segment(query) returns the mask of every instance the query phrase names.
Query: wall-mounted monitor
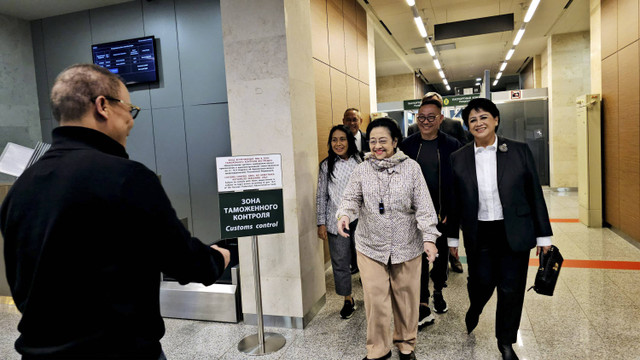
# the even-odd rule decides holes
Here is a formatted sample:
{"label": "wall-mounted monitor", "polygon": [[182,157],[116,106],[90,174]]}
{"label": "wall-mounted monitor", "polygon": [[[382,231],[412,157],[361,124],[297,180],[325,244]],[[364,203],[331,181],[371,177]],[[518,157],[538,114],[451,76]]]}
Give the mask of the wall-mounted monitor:
{"label": "wall-mounted monitor", "polygon": [[97,44],[92,45],[92,55],[94,64],[107,68],[113,73],[117,74],[122,77],[127,85],[131,84],[148,83],[158,81],[158,70],[156,58],[155,41],[155,36],[147,36],[139,38],[130,39],[107,43]]}

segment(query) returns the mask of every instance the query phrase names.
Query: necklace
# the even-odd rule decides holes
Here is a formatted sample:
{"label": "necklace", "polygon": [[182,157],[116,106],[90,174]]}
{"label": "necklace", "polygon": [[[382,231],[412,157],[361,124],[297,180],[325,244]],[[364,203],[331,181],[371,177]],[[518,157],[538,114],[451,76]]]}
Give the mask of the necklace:
{"label": "necklace", "polygon": [[389,191],[389,188],[391,177],[393,174],[393,172],[390,172],[388,178],[384,193],[383,194],[380,188],[382,180],[380,178],[379,173],[381,173],[386,170],[388,171],[388,169],[382,169],[384,170],[376,174],[378,182],[378,193],[380,197],[379,206],[379,212],[381,215],[385,213],[384,201],[384,197],[386,196]]}

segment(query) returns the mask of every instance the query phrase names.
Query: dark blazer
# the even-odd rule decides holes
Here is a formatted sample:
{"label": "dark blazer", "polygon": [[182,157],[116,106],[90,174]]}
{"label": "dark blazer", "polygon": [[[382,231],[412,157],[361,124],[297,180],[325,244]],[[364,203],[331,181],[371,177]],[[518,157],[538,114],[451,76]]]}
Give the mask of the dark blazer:
{"label": "dark blazer", "polygon": [[448,118],[444,118],[442,122],[439,130],[457,139],[461,144],[465,144],[473,140],[473,136],[463,128],[461,122]]}
{"label": "dark blazer", "polygon": [[361,149],[362,149],[361,154],[362,156],[365,152],[369,152],[370,150],[368,140],[366,134],[364,133],[360,130],[358,130],[361,134]]}
{"label": "dark blazer", "polygon": [[[452,180],[452,172],[450,158],[451,154],[460,148],[462,144],[453,137],[448,135],[441,131],[438,132],[438,149],[440,161],[439,167],[440,171],[440,209],[436,209],[441,219],[448,217],[445,234],[446,232],[447,237],[455,238],[459,238],[459,225],[448,216],[453,203],[453,195],[451,186]],[[408,156],[412,159],[417,161],[417,157],[420,147],[422,139],[419,132],[407,138],[400,144],[399,148]]]}
{"label": "dark blazer", "polygon": [[[504,138],[498,136],[497,165],[497,176],[499,196],[503,210],[505,229],[508,242],[513,251],[526,251],[536,246],[536,237],[552,236],[552,232],[546,206],[532,154],[528,146],[524,143]],[[454,216],[459,218],[460,223],[463,233],[465,247],[467,252],[475,252],[477,246],[478,210],[479,205],[478,184],[476,173],[474,148],[473,141],[451,155],[453,173],[454,211]]]}

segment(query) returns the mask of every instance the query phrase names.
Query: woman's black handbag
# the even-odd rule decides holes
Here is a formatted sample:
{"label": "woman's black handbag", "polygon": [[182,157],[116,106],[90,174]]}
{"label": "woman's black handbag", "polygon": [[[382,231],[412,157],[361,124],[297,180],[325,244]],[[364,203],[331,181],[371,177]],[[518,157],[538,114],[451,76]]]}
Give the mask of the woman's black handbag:
{"label": "woman's black handbag", "polygon": [[563,261],[563,258],[558,248],[552,245],[550,249],[545,255],[543,251],[540,251],[539,258],[539,267],[536,276],[534,285],[529,290],[532,288],[539,294],[551,296],[553,295],[555,287]]}

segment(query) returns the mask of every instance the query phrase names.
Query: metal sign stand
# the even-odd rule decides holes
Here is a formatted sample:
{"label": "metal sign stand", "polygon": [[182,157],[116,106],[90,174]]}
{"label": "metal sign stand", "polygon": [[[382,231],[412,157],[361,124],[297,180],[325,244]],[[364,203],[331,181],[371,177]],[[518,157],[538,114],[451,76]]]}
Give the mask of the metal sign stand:
{"label": "metal sign stand", "polygon": [[275,352],[282,348],[286,342],[285,338],[281,334],[273,333],[264,333],[263,314],[262,308],[260,279],[259,256],[257,239],[256,235],[252,236],[253,264],[253,269],[255,285],[255,292],[256,310],[258,334],[250,335],[242,339],[238,344],[238,350],[251,355],[263,355]]}

